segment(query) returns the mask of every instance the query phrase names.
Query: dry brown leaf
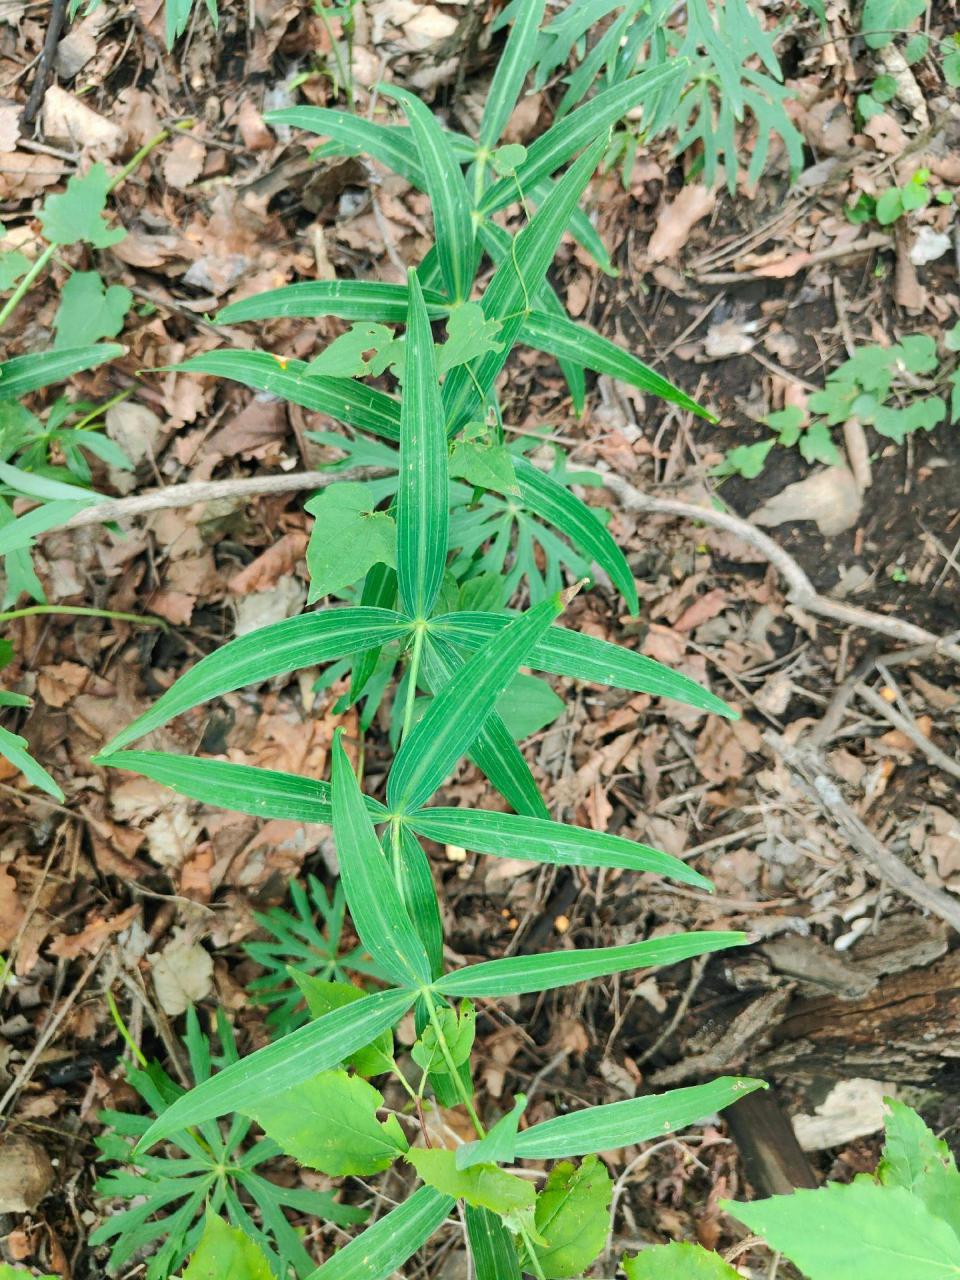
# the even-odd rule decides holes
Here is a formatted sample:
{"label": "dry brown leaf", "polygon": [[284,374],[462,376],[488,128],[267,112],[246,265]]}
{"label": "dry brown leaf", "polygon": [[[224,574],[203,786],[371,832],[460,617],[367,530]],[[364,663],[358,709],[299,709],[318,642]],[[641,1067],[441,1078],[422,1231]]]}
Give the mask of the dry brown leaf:
{"label": "dry brown leaf", "polygon": [[74,698],[85,686],[90,675],[88,669],[80,664],[69,661],[42,667],[39,672],[37,685],[40,696],[49,707],[61,708]]}
{"label": "dry brown leaf", "polygon": [[201,174],[206,156],[206,149],[198,139],[189,135],[182,135],[173,143],[164,160],[163,173],[168,184],[181,191],[192,185]]}
{"label": "dry brown leaf", "polygon": [[885,111],[873,116],[865,122],[863,131],[874,143],[879,151],[888,155],[900,155],[908,143],[908,138],[895,118]]}
{"label": "dry brown leaf", "polygon": [[276,142],[274,135],[265,123],[263,118],[251,99],[247,98],[242,102],[238,115],[237,121],[244,146],[251,151],[265,150],[271,148]]}
{"label": "dry brown leaf", "polygon": [[0,1213],[9,1214],[32,1213],[53,1187],[55,1180],[55,1171],[48,1155],[42,1147],[19,1134],[10,1133],[0,1142]]}
{"label": "dry brown leaf", "polygon": [[673,628],[677,632],[682,633],[691,632],[703,623],[716,616],[727,607],[727,593],[720,588],[714,588],[696,599],[681,615],[676,621]]}
{"label": "dry brown leaf", "polygon": [[97,918],[77,934],[63,936],[55,940],[48,948],[51,954],[64,960],[75,959],[83,953],[94,955],[106,939],[127,928],[140,913],[140,905],[135,905],[109,919]]}
{"label": "dry brown leaf", "polygon": [[17,141],[20,135],[20,107],[14,103],[7,105],[0,105],[0,153],[9,153],[15,150]]}
{"label": "dry brown leaf", "polygon": [[79,147],[94,160],[108,159],[116,155],[123,144],[124,132],[119,125],[94,111],[78,98],[56,85],[47,88],[42,110],[43,132],[48,141],[65,144],[73,148]]}
{"label": "dry brown leaf", "polygon": [[20,930],[25,914],[18,894],[17,883],[7,867],[0,865],[0,949],[8,948]]}
{"label": "dry brown leaf", "polygon": [[246,595],[251,592],[264,590],[273,586],[281,576],[291,573],[306,551],[308,535],[297,530],[284,535],[228,581],[228,589],[238,595]]}
{"label": "dry brown leaf", "polygon": [[751,274],[762,277],[775,279],[792,277],[812,263],[814,259],[812,254],[805,252],[797,252],[774,261],[765,263],[752,269]]}
{"label": "dry brown leaf", "polygon": [[713,211],[716,201],[716,193],[702,184],[694,184],[683,188],[672,202],[661,209],[656,226],[648,244],[646,257],[651,263],[661,262],[676,255],[686,243],[695,224]]}
{"label": "dry brown leaf", "polygon": [[182,591],[162,589],[150,596],[147,605],[148,611],[175,625],[185,625],[190,622],[197,597]]}
{"label": "dry brown leaf", "polygon": [[756,524],[768,527],[787,523],[814,520],[822,534],[834,535],[854,526],[859,518],[862,505],[862,497],[852,472],[843,465],[827,468],[787,487],[766,502],[751,515],[750,519]]}

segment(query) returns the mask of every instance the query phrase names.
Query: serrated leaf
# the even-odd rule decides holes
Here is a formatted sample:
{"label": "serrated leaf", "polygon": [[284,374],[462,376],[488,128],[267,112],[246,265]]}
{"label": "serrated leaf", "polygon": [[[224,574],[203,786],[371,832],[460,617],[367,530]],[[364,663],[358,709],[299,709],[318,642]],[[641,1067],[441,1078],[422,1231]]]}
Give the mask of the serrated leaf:
{"label": "serrated leaf", "polygon": [[477,651],[436,695],[420,720],[404,740],[392,767],[387,785],[388,805],[393,813],[409,812],[421,807],[451,772],[460,758],[471,746],[528,651],[562,608],[560,599],[550,599],[524,614]]}
{"label": "serrated leaf", "polygon": [[934,372],[938,365],[936,342],[930,334],[910,334],[901,338],[897,349],[899,360],[908,371],[917,374],[925,374]]}
{"label": "serrated leaf", "polygon": [[110,228],[103,217],[111,181],[104,166],[97,162],[82,176],[74,175],[68,179],[65,193],[47,196],[40,217],[44,236],[52,243],[64,246],[84,242],[101,249],[117,243],[127,235],[122,227]]}
{"label": "serrated leaf", "polygon": [[0,253],[0,291],[6,291],[13,288],[20,278],[30,270],[32,263],[24,254],[17,250]]}
{"label": "serrated leaf", "polygon": [[232,1111],[239,1110],[265,1093],[275,1093],[299,1084],[321,1071],[335,1067],[372,1042],[382,1032],[396,1023],[413,1004],[416,993],[392,989],[364,996],[362,1000],[327,1014],[251,1055],[231,1064],[178,1099],[149,1126],[138,1144],[143,1151],[158,1141],[181,1130]]}
{"label": "serrated leaf", "polygon": [[619,868],[661,875],[702,888],[711,889],[711,882],[679,859],[624,837],[531,816],[465,808],[430,807],[419,810],[408,818],[410,827],[431,839],[491,855],[559,865]]}
{"label": "serrated leaf", "polygon": [[449,484],[446,440],[432,334],[420,286],[414,271],[407,276],[410,301],[407,323],[404,389],[401,416],[399,483],[397,494],[397,564],[400,599],[414,619],[427,619],[440,589],[446,563],[449,522]]}
{"label": "serrated leaf", "polygon": [[798,443],[799,450],[804,460],[810,463],[820,462],[832,467],[842,461],[839,451],[833,442],[830,430],[826,423],[814,421],[800,435]]}
{"label": "serrated leaf", "polygon": [[118,334],[123,327],[125,317],[134,299],[130,289],[120,285],[106,286],[97,271],[73,273],[63,287],[54,323],[56,333],[55,348],[76,347]]}
{"label": "serrated leaf", "polygon": [[[332,1011],[363,999],[365,994],[362,990],[347,983],[323,980],[312,974],[290,967],[289,972],[306,1000],[312,1018],[319,1018]],[[393,1069],[393,1032],[389,1029],[379,1035],[371,1043],[350,1056],[346,1061],[361,1076],[381,1075]]]}
{"label": "serrated leaf", "polygon": [[457,1170],[466,1170],[478,1164],[513,1163],[518,1126],[527,1104],[526,1095],[519,1094],[515,1096],[513,1108],[499,1119],[483,1139],[457,1146],[455,1153],[455,1162]]}
{"label": "serrated leaf", "polygon": [[376,500],[371,488],[364,483],[345,482],[332,484],[305,503],[305,510],[315,517],[305,557],[310,576],[308,605],[330,593],[337,592],[362,578],[375,563],[396,567],[396,523],[389,514],[375,510]]}
{"label": "serrated leaf", "polygon": [[721,1202],[723,1209],[766,1241],[770,1247],[785,1254],[811,1280],[861,1280],[865,1274],[872,1280],[905,1280],[952,1280],[960,1275],[960,1240],[947,1223],[933,1215],[919,1197],[901,1187],[884,1187],[870,1180],[857,1180],[847,1186],[831,1182],[816,1190],[799,1190],[788,1196],[776,1196],[748,1204]]}
{"label": "serrated leaf", "polygon": [[477,488],[489,489],[504,495],[519,495],[520,492],[515,473],[513,456],[505,446],[499,444],[457,440],[453,444],[450,452],[449,467],[451,476],[466,480],[470,484]]}
{"label": "serrated leaf", "polygon": [[242,1229],[229,1225],[215,1214],[208,1212],[200,1242],[183,1274],[183,1280],[273,1280],[273,1274],[266,1257],[253,1240],[249,1239]]}
{"label": "serrated leaf", "polygon": [[443,1194],[459,1199],[476,1208],[485,1208],[502,1215],[534,1208],[536,1197],[534,1187],[530,1182],[490,1165],[479,1165],[463,1171],[456,1169],[454,1151],[438,1148],[425,1149],[415,1148],[408,1152],[406,1158],[413,1166],[422,1180]]}
{"label": "serrated leaf", "polygon": [[741,1280],[741,1276],[716,1253],[710,1252],[696,1244],[675,1242],[667,1245],[650,1248],[632,1258],[625,1257],[622,1264],[628,1280],[662,1280],[666,1276],[672,1280]]}
{"label": "serrated leaf", "polygon": [[552,1159],[586,1155],[594,1152],[627,1146],[671,1133],[706,1119],[755,1090],[768,1087],[761,1080],[723,1076],[707,1084],[585,1109],[534,1125],[518,1134],[515,1153],[518,1159]]}
{"label": "serrated leaf", "polygon": [[454,1199],[424,1185],[406,1200],[337,1252],[326,1262],[308,1276],[306,1280],[387,1280],[418,1249],[423,1245],[444,1221],[455,1205]]}
{"label": "serrated leaf", "polygon": [[310,666],[397,639],[409,630],[409,621],[393,611],[375,608],[349,607],[309,613],[273,624],[229,642],[197,663],[155,702],[153,706],[102,748],[98,758],[102,760],[128,743],[156,729],[184,711],[237,688],[303,667]]}
{"label": "serrated leaf", "polygon": [[0,401],[14,400],[36,389],[63,381],[74,373],[94,367],[124,354],[124,348],[118,344],[97,344],[90,346],[52,350],[15,357],[0,364]]}
{"label": "serrated leaf", "polygon": [[366,1176],[385,1170],[409,1148],[396,1116],[391,1114],[382,1124],[376,1117],[383,1104],[383,1096],[366,1081],[341,1070],[324,1071],[300,1084],[280,1093],[273,1091],[243,1108],[285,1152],[302,1164],[332,1176]]}
{"label": "serrated leaf", "polygon": [[743,932],[687,932],[637,943],[603,948],[586,948],[535,955],[512,956],[461,968],[437,980],[434,988],[446,996],[487,998],[538,992],[644,967],[670,965],[691,957],[745,944],[746,936]]}
{"label": "serrated leaf", "polygon": [[712,473],[719,476],[739,475],[746,479],[753,479],[760,475],[765,465],[768,454],[778,441],[773,438],[750,445],[742,445],[729,450],[724,457],[722,462],[712,469]]}
{"label": "serrated leaf", "polygon": [[926,0],[865,0],[861,19],[860,28],[868,48],[878,49],[892,43],[898,33],[909,30],[913,23],[926,11]]}
{"label": "serrated leaf", "polygon": [[470,1001],[463,1001],[458,1011],[448,1007],[439,1009],[437,1015],[448,1053],[444,1054],[433,1023],[428,1023],[411,1050],[411,1056],[416,1064],[425,1072],[449,1074],[448,1056],[454,1068],[458,1068],[468,1061],[474,1044],[476,1025],[476,1010]]}
{"label": "serrated leaf", "polygon": [[945,1142],[937,1138],[914,1110],[895,1099],[887,1098],[885,1102],[888,1112],[885,1122],[885,1140],[882,1158],[875,1175],[883,1185],[902,1187],[920,1198],[932,1214],[948,1223],[960,1238],[960,1178],[954,1156]]}
{"label": "serrated leaf", "polygon": [[535,1224],[546,1244],[535,1244],[535,1254],[545,1280],[557,1280],[581,1275],[603,1249],[610,1225],[610,1206],[612,1195],[612,1182],[606,1168],[596,1156],[588,1156],[579,1167],[563,1161],[552,1168],[545,1185],[536,1197]]}
{"label": "serrated leaf", "polygon": [[342,729],[335,732],[332,754],[332,794],[333,830],[339,859],[341,882],[358,936],[369,953],[400,985],[416,987],[431,982],[430,964],[424,946],[413,926],[385,858],[357,781],[342,746]]}
{"label": "serrated leaf", "polygon": [[481,303],[476,302],[464,302],[451,312],[447,320],[447,341],[436,349],[437,372],[442,375],[455,366],[467,363],[483,356],[488,352],[500,352],[502,344],[496,340],[502,326],[499,319],[486,319]]}

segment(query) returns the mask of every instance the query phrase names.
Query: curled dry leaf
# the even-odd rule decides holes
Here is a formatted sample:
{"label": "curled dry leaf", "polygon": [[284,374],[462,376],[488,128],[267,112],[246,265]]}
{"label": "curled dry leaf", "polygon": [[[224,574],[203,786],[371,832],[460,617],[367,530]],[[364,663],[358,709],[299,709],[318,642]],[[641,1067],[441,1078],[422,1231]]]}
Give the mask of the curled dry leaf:
{"label": "curled dry leaf", "polygon": [[158,1002],[167,1015],[173,1017],[184,1013],[188,1006],[205,998],[212,988],[214,967],[212,957],[199,942],[190,941],[178,929],[172,939],[158,956],[152,959],[153,980]]}
{"label": "curled dry leaf", "polygon": [[163,170],[165,178],[168,184],[182,191],[194,183],[202,171],[206,155],[206,149],[199,140],[189,135],[183,135],[173,143],[164,161]]}
{"label": "curled dry leaf", "polygon": [[44,1148],[20,1135],[9,1135],[0,1144],[0,1213],[32,1213],[53,1187],[55,1179],[54,1168]]}
{"label": "curled dry leaf", "polygon": [[299,530],[285,534],[229,580],[228,587],[236,595],[246,595],[255,591],[261,591],[274,586],[280,577],[292,572],[297,562],[304,556],[309,537]]}
{"label": "curled dry leaf", "polygon": [[845,466],[834,466],[815,473],[801,481],[788,486],[757,509],[750,517],[754,523],[767,527],[814,519],[821,533],[832,536],[854,526],[859,518],[862,504],[861,494],[852,472]]}
{"label": "curled dry leaf", "polygon": [[127,928],[140,913],[140,905],[135,905],[109,919],[96,918],[82,930],[78,934],[63,936],[55,940],[49,947],[50,953],[59,958],[67,960],[74,959],[83,954],[95,955],[105,940]]}
{"label": "curled dry leaf", "polygon": [[686,243],[695,224],[712,212],[716,202],[716,192],[701,184],[694,184],[683,188],[672,202],[661,209],[656,226],[647,247],[647,260],[652,263],[661,262],[676,255]]}
{"label": "curled dry leaf", "polygon": [[78,98],[55,85],[50,85],[44,97],[42,118],[44,135],[49,142],[61,143],[73,148],[79,147],[93,160],[109,159],[116,155],[123,144],[124,132],[120,126],[94,111]]}

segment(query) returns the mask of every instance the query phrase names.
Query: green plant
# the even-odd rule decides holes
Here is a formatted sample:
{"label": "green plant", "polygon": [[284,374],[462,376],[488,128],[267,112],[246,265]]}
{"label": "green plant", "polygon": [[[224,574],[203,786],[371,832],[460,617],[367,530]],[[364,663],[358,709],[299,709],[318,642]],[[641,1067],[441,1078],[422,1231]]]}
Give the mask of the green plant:
{"label": "green plant", "polygon": [[[865,1272],[874,1280],[929,1280],[960,1274],[960,1174],[947,1144],[936,1138],[917,1113],[902,1103],[887,1098],[886,1142],[875,1174],[858,1174],[850,1184],[829,1183],[816,1190],[804,1190],[747,1204],[725,1202],[724,1209],[796,1265],[808,1280],[858,1280]],[[662,1276],[675,1280],[738,1280],[739,1274],[716,1254],[687,1243],[649,1249],[624,1263],[628,1280],[649,1280]]]}
{"label": "green plant", "polygon": [[[345,921],[346,901],[339,881],[329,899],[321,882],[312,875],[308,878],[308,893],[297,881],[290,881],[289,892],[296,913],[277,907],[254,915],[257,924],[273,938],[269,941],[256,941],[243,944],[246,954],[265,969],[265,973],[248,984],[248,989],[255,1002],[269,1007],[266,1021],[275,1035],[285,1035],[308,1021],[307,1002],[290,970],[326,981],[346,983],[351,972],[387,981],[389,976],[367,957],[361,944],[341,952],[341,940]],[[322,919],[323,929],[317,926]]]}
{"label": "green plant", "polygon": [[[167,1280],[200,1241],[204,1213],[225,1211],[268,1260],[269,1274],[286,1275],[289,1266],[299,1278],[308,1275],[315,1266],[283,1210],[305,1213],[345,1226],[364,1221],[365,1212],[336,1202],[330,1193],[282,1187],[257,1171],[281,1151],[272,1140],[247,1141],[252,1122],[236,1116],[226,1134],[210,1122],[170,1133],[169,1142],[181,1154],[158,1157],[135,1151],[136,1143],[151,1125],[151,1116],[104,1110],[99,1117],[111,1129],[96,1140],[103,1159],[123,1167],[98,1179],[96,1190],[103,1197],[132,1202],[130,1207],[109,1217],[90,1236],[90,1245],[112,1244],[107,1269],[113,1274],[136,1254],[162,1237],[162,1243],[147,1265],[147,1280]],[[220,1055],[214,1055],[193,1008],[188,1011],[184,1042],[194,1083],[216,1080],[218,1071],[239,1060],[232,1029],[220,1010],[216,1013]],[[139,1052],[140,1067],[127,1070],[127,1079],[156,1117],[162,1117],[185,1092],[157,1062],[148,1062]],[[252,1205],[260,1212],[259,1225],[251,1214]]]}
{"label": "green plant", "polygon": [[943,421],[960,422],[960,362],[951,357],[960,350],[960,321],[943,335],[944,354],[939,356],[935,340],[928,334],[908,335],[892,346],[871,345],[857,348],[852,356],[829,374],[824,388],[808,397],[806,412],[795,405],[770,414],[762,421],[774,432],[774,437],[730,450],[713,472],[720,477],[736,474],[751,480],[761,473],[774,446],[796,447],[806,462],[834,465],[841,459],[830,429],[853,418],[872,427],[878,435],[899,443],[916,430],[929,431]]}

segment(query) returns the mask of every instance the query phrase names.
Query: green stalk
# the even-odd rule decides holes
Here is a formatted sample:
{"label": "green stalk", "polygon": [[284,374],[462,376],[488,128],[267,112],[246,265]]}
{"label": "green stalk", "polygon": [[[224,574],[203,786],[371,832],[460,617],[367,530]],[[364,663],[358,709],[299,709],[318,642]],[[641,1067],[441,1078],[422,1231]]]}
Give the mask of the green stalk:
{"label": "green stalk", "polygon": [[472,1124],[479,1138],[486,1137],[486,1131],[477,1113],[461,1077],[459,1070],[454,1064],[437,1012],[436,1006],[428,990],[424,990],[423,997],[426,1002],[431,1023],[434,1029],[441,1052],[458,1093],[466,1109]]}
{"label": "green stalk", "polygon": [[96,617],[129,622],[150,627],[167,628],[167,623],[159,618],[87,607],[71,606],[37,605],[0,613],[0,623],[38,615],[63,615]]}
{"label": "green stalk", "polygon": [[425,633],[425,627],[422,623],[416,628],[408,673],[408,684],[406,695],[401,741],[405,739],[412,725],[417,689],[417,684],[421,662],[424,637]]}
{"label": "green stalk", "polygon": [[121,1015],[112,991],[108,988],[106,992],[106,998],[109,1010],[119,1033],[140,1066],[145,1069],[148,1065],[148,1061],[134,1040]]}
{"label": "green stalk", "polygon": [[91,422],[102,415],[106,414],[111,408],[129,398],[133,392],[132,387],[117,394],[101,405],[94,408],[74,425],[73,430],[82,430]]}
{"label": "green stalk", "polygon": [[36,280],[42,273],[54,255],[57,248],[57,244],[48,244],[45,250],[41,253],[0,311],[0,328],[5,323]]}

